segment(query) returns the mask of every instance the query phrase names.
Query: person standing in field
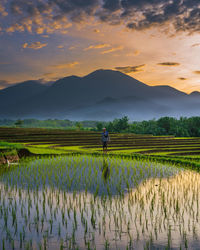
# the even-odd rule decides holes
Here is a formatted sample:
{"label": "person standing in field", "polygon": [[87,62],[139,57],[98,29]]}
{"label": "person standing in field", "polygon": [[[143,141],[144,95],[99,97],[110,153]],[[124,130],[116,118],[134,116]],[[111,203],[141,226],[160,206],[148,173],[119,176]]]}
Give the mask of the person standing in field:
{"label": "person standing in field", "polygon": [[102,138],[101,139],[103,148],[103,152],[106,153],[107,153],[107,145],[109,140],[110,140],[108,132],[106,129],[107,128],[103,128]]}

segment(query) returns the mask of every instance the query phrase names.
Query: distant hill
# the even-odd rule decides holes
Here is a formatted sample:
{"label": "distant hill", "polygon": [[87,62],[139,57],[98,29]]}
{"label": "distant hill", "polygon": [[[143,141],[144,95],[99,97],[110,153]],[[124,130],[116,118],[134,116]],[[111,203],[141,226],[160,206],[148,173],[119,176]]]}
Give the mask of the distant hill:
{"label": "distant hill", "polygon": [[129,115],[130,119],[137,120],[157,118],[161,116],[183,116],[200,115],[199,105],[200,103],[200,92],[194,92],[189,95],[169,86],[149,86],[129,76],[118,71],[106,70],[101,69],[93,72],[83,77],[71,76],[60,79],[49,85],[42,84],[37,81],[27,81],[7,88],[0,91],[0,118],[27,118],[31,117],[44,119],[49,118],[72,119],[80,120],[84,119],[101,120],[108,120],[125,115]]}

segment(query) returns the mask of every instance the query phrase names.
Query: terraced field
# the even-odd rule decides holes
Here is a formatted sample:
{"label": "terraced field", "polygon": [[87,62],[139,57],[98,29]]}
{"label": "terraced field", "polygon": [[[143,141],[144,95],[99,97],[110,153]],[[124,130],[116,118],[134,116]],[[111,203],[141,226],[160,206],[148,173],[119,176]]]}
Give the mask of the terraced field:
{"label": "terraced field", "polygon": [[[101,139],[101,133],[97,132],[79,131],[56,130],[52,129],[8,128],[0,128],[0,141],[5,141],[25,144],[30,151],[34,153],[51,153],[80,152],[102,152],[100,137]],[[176,138],[172,136],[162,136],[142,135],[128,134],[110,133],[110,142],[108,151],[111,153],[130,153],[128,154],[136,153],[148,155],[170,156],[199,157],[200,155],[200,138]]]}
{"label": "terraced field", "polygon": [[[108,154],[102,154],[101,141],[101,133],[93,132],[38,129],[6,128],[0,128],[0,159],[2,163],[0,170],[0,226],[1,230],[0,239],[0,249],[119,249],[199,249],[200,241],[199,211],[200,201],[199,187],[200,183],[200,138],[175,138],[171,136],[162,136],[156,137],[149,135],[119,134],[114,133],[110,134],[111,139]],[[27,152],[27,156],[34,156],[25,158],[20,151]]]}

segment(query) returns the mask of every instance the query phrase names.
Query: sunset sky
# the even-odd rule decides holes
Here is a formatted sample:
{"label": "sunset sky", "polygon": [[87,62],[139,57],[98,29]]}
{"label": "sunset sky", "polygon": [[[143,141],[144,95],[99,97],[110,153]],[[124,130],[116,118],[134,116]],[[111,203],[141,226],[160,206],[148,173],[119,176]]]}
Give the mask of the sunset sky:
{"label": "sunset sky", "polygon": [[169,85],[188,93],[196,90],[200,92],[200,0],[194,0],[67,0],[0,0],[0,89],[4,88],[14,83],[32,79],[40,79],[44,82],[58,79],[73,74],[83,76],[97,69],[117,69],[149,85]]}

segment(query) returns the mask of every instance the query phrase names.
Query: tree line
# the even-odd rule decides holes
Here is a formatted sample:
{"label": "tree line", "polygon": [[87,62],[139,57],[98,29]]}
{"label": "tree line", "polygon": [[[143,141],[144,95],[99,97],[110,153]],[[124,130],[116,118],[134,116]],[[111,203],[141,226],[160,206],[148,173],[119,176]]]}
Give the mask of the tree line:
{"label": "tree line", "polygon": [[180,117],[179,119],[171,117],[162,117],[158,119],[147,120],[141,121],[129,121],[129,117],[125,116],[108,122],[88,121],[71,121],[67,119],[65,120],[52,119],[42,120],[34,119],[14,120],[6,119],[0,120],[0,126],[14,127],[35,128],[55,128],[64,129],[83,130],[98,131],[102,131],[103,127],[106,127],[109,132],[128,133],[142,134],[163,135],[173,135],[177,137],[200,137],[200,117],[192,117],[188,118],[184,117]]}
{"label": "tree line", "polygon": [[119,119],[115,119],[111,122],[103,123],[99,122],[97,125],[97,130],[101,130],[103,128],[101,127],[106,127],[108,131],[113,132],[120,132],[140,134],[151,134],[155,136],[160,135],[173,135],[177,137],[199,137],[200,135],[200,117],[192,117],[188,118],[184,117],[181,117],[178,119],[171,117],[162,117],[158,119],[154,119],[146,121],[141,121],[129,122],[129,120],[127,116],[125,116]]}

